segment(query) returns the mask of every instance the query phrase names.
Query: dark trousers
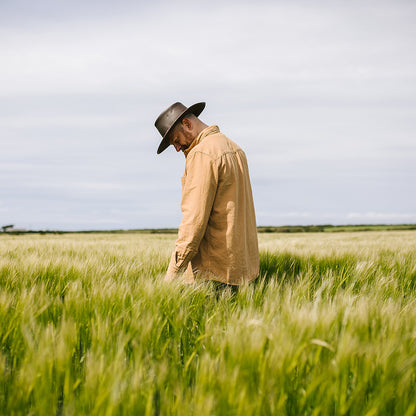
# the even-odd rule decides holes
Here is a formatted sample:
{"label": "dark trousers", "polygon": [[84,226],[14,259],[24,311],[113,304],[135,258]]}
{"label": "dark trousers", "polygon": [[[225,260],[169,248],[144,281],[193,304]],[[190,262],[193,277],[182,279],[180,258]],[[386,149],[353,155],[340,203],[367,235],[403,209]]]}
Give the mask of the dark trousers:
{"label": "dark trousers", "polygon": [[230,290],[233,295],[238,293],[239,289],[239,286],[237,285],[230,285],[222,282],[214,281],[213,282],[214,286],[217,297],[223,292],[227,290]]}

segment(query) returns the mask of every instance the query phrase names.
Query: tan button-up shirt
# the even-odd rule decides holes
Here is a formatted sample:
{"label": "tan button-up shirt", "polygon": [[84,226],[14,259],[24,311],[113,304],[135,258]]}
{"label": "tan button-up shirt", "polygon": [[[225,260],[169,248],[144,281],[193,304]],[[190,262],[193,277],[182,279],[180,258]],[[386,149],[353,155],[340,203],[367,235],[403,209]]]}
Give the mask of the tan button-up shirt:
{"label": "tan button-up shirt", "polygon": [[182,178],[182,197],[181,208],[183,216],[179,229],[178,237],[168,270],[168,275],[177,275],[186,270],[186,280],[215,280],[234,285],[250,282],[259,275],[259,257],[256,224],[254,206],[247,162],[245,154],[241,148],[219,131],[218,126],[210,126],[202,131],[192,143],[185,153],[186,159],[184,176]]}

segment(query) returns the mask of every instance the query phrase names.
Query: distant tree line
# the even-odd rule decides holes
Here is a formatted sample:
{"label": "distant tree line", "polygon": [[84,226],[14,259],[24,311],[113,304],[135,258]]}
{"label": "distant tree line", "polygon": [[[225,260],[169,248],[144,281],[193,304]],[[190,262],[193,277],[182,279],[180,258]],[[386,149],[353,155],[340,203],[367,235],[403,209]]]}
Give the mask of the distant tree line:
{"label": "distant tree line", "polygon": [[[383,231],[416,230],[416,224],[395,224],[391,225],[385,224],[373,224],[351,225],[328,225],[304,225],[282,226],[261,226],[257,227],[258,233],[299,233],[322,232],[336,232],[359,231]],[[80,233],[84,234],[99,233],[129,234],[131,233],[154,234],[177,234],[178,230],[177,228],[132,229],[128,230],[94,230],[76,231],[54,230],[28,230],[13,228],[13,226],[0,227],[3,229],[2,235],[37,234],[71,234]]]}

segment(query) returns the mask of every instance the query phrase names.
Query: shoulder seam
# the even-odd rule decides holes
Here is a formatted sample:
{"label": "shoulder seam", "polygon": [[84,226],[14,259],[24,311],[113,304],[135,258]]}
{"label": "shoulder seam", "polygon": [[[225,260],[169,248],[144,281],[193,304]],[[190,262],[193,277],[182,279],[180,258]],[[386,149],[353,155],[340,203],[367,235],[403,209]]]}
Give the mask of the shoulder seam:
{"label": "shoulder seam", "polygon": [[197,153],[202,154],[208,157],[214,161],[218,161],[217,160],[222,158],[225,155],[230,154],[234,154],[238,153],[243,150],[241,149],[237,149],[233,151],[227,151],[220,154],[219,156],[215,157],[214,157],[208,153],[204,152],[200,150],[196,150],[193,152],[192,152],[191,156]]}

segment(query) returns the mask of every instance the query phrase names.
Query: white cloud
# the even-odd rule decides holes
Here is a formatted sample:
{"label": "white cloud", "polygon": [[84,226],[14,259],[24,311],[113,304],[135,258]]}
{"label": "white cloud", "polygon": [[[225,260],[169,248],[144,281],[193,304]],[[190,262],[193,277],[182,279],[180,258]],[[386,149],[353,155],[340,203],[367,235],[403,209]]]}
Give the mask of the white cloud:
{"label": "white cloud", "polygon": [[[245,148],[248,158],[260,224],[362,221],[415,221],[413,214],[416,208],[415,169],[413,161],[416,151],[416,56],[412,53],[415,34],[416,3],[405,1],[339,1],[179,2],[147,2],[37,2],[19,1],[0,5],[0,43],[3,64],[0,68],[0,193],[12,217],[35,226],[36,222],[58,226],[61,220],[68,224],[97,224],[97,216],[109,220],[124,212],[125,226],[132,228],[147,225],[176,226],[179,220],[180,178],[183,170],[183,158],[170,150],[156,158],[155,151],[160,138],[152,125],[156,116],[173,101],[180,100],[187,104],[203,99],[208,102],[202,120],[220,125],[221,130]],[[103,214],[93,214],[100,204],[109,210]]]}
{"label": "white cloud", "polygon": [[362,213],[355,212],[347,214],[348,219],[360,220],[383,221],[403,221],[416,222],[416,213],[390,213],[372,212],[368,212]]}
{"label": "white cloud", "polygon": [[0,73],[3,94],[18,94],[53,92],[67,93],[80,92],[125,91],[147,92],[169,88],[216,84],[239,87],[245,84],[252,87],[289,82],[295,94],[316,91],[330,96],[358,94],[353,88],[345,90],[341,84],[347,80],[358,88],[383,96],[383,92],[371,87],[378,80],[391,81],[396,85],[388,85],[389,92],[407,93],[409,85],[397,84],[398,80],[414,80],[415,56],[408,51],[412,46],[411,36],[416,33],[405,4],[375,4],[371,7],[357,3],[353,6],[340,5],[329,7],[324,1],[313,6],[285,2],[236,3],[229,2],[211,8],[189,7],[179,8],[173,3],[156,6],[152,9],[135,10],[128,15],[103,16],[64,21],[54,24],[29,26],[18,31],[6,27],[0,31],[3,63]]}
{"label": "white cloud", "polygon": [[111,126],[124,125],[129,122],[133,122],[138,118],[133,115],[94,115],[88,114],[84,115],[66,114],[60,114],[56,115],[20,115],[0,116],[0,128],[26,128],[49,127],[70,127],[74,126],[81,127],[96,127]]}

